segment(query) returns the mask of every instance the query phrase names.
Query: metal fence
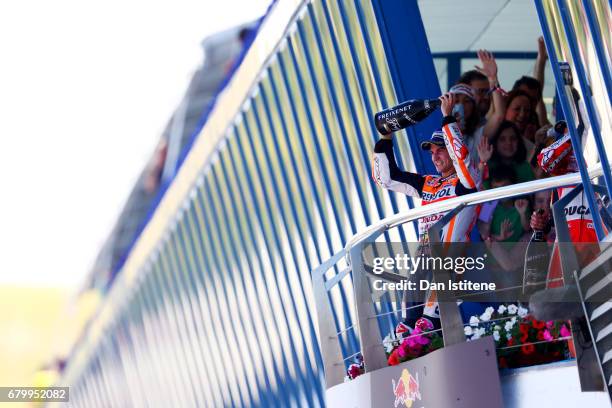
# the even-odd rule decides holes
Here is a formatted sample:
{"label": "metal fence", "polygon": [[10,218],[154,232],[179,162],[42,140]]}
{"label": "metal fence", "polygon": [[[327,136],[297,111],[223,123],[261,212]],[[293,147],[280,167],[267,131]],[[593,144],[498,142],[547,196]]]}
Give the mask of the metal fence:
{"label": "metal fence", "polygon": [[[216,105],[178,173],[128,257],[104,303],[70,358],[62,382],[71,386],[71,405],[93,407],[122,406],[323,406],[322,363],[313,320],[315,314],[309,271],[339,249],[352,235],[381,218],[410,208],[410,202],[377,190],[369,178],[369,156],[375,141],[376,130],[370,119],[373,112],[398,102],[376,15],[386,5],[368,1],[294,1],[278,1],[267,16],[252,47]],[[352,295],[348,290],[338,298],[338,320],[350,315],[346,301]],[[407,137],[399,145],[403,157],[412,157]],[[400,228],[399,239],[415,234],[413,227]],[[425,38],[413,38],[425,50]]]}

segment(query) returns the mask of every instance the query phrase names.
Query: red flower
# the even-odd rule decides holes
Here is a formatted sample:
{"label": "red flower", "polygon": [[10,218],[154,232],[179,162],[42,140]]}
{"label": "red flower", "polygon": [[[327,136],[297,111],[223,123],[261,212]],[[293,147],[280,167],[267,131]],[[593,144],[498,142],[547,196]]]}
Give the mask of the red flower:
{"label": "red flower", "polygon": [[544,332],[541,330],[537,332],[537,336],[536,337],[538,341],[542,341],[545,340],[544,336]]}
{"label": "red flower", "polygon": [[400,363],[397,350],[396,348],[390,355],[388,359],[388,364],[391,366],[397,365]]}
{"label": "red flower", "polygon": [[531,354],[535,352],[535,347],[533,344],[529,343],[522,346],[521,345],[521,350],[523,353],[523,354],[527,355]]}
{"label": "red flower", "polygon": [[421,356],[420,355],[422,351],[422,346],[418,344],[417,344],[412,347],[409,348],[408,354],[415,357]]}
{"label": "red flower", "polygon": [[349,378],[353,379],[357,377],[362,374],[363,374],[361,367],[357,364],[351,364],[348,369],[347,372]]}
{"label": "red flower", "polygon": [[515,344],[514,339],[515,338],[512,338],[508,340],[507,345],[508,346],[513,346]]}
{"label": "red flower", "polygon": [[540,330],[545,328],[547,323],[540,321],[534,319],[532,325],[535,329]]}
{"label": "red flower", "polygon": [[521,335],[520,342],[523,343],[527,342],[528,338],[528,334],[526,333],[524,333]]}
{"label": "red flower", "polygon": [[519,331],[523,334],[527,334],[529,330],[529,325],[524,323],[521,323],[519,326]]}

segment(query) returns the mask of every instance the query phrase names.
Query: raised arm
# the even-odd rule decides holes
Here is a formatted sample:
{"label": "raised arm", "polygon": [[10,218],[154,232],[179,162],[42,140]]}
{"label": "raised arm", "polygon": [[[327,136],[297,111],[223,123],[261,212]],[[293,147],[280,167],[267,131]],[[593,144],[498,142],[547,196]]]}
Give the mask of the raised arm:
{"label": "raised arm", "polygon": [[506,102],[500,87],[498,79],[498,69],[496,61],[492,53],[485,50],[479,50],[477,54],[481,62],[482,67],[478,66],[475,66],[476,70],[487,76],[492,93],[492,110],[488,116],[483,133],[486,137],[490,138],[496,131],[502,121],[503,121],[506,109]]}
{"label": "raised arm", "polygon": [[543,37],[541,35],[538,39],[538,52],[534,66],[533,77],[538,80],[543,88],[544,86],[544,79],[545,75],[544,75],[546,63],[548,59],[548,56]]}
{"label": "raised arm", "polygon": [[[533,76],[535,78],[540,82],[542,91],[544,88],[545,68],[548,56],[543,37],[541,35],[538,39],[538,52],[536,60],[534,67]],[[541,97],[535,109],[539,120],[540,126],[550,125],[547,115],[546,108],[543,101]]]}
{"label": "raised arm", "polygon": [[425,180],[424,176],[418,174],[402,171],[398,166],[396,162],[393,150],[393,140],[388,136],[380,139],[375,145],[372,163],[372,178],[380,187],[411,196],[420,197],[421,195]]}
{"label": "raised arm", "polygon": [[454,97],[452,93],[446,93],[440,97],[441,102],[441,109],[443,116],[442,129],[444,134],[445,144],[450,157],[461,184],[465,189],[476,191],[480,181],[480,175],[475,165],[470,158],[469,150],[464,143],[463,136],[454,116],[452,116],[452,111],[454,104]]}

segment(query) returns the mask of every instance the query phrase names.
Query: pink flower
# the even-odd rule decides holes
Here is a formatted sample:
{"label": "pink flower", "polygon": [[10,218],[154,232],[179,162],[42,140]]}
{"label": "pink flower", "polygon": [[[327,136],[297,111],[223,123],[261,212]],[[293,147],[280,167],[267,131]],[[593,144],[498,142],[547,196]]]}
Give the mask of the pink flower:
{"label": "pink flower", "polygon": [[423,346],[428,344],[430,343],[430,339],[426,336],[424,335],[420,335],[415,338],[416,343]]}
{"label": "pink flower", "polygon": [[415,324],[415,328],[420,330],[422,332],[428,331],[433,329],[434,327],[433,323],[428,319],[423,317],[422,317],[417,320]]}
{"label": "pink flower", "polygon": [[419,343],[416,339],[420,337],[419,335],[422,333],[420,329],[418,327],[413,330],[413,331],[410,336],[406,338],[402,344],[402,346],[405,342],[409,348],[412,348],[419,344]]}
{"label": "pink flower", "polygon": [[545,330],[543,333],[543,339],[547,341],[552,341],[553,339],[553,337],[549,331],[550,330]]}
{"label": "pink flower", "polygon": [[560,335],[563,337],[570,337],[571,335],[571,331],[565,326],[567,325],[562,325],[561,329],[560,330]]}
{"label": "pink flower", "polygon": [[552,329],[554,326],[554,321],[547,321],[546,324],[546,328],[548,329]]}

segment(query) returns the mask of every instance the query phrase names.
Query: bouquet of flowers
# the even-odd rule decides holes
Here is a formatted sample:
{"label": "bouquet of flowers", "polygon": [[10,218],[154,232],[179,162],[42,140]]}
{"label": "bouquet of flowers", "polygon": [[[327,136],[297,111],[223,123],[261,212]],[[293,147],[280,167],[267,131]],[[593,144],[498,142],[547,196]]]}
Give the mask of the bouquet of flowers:
{"label": "bouquet of flowers", "polygon": [[[439,348],[443,347],[443,340],[438,330],[434,330],[433,324],[428,319],[422,318],[416,321],[414,330],[403,323],[399,323],[396,328],[394,333],[387,335],[383,341],[388,359],[388,364],[392,366],[423,356]],[[348,367],[345,381],[349,381],[359,376],[365,372],[362,354],[358,354],[355,362]]]}
{"label": "bouquet of flowers", "polygon": [[423,356],[443,346],[443,341],[438,331],[433,331],[434,327],[429,320],[422,318],[415,323],[415,328],[411,330],[401,322],[396,329],[395,337],[390,334],[384,339],[383,343],[386,349],[388,358],[388,364],[391,366]]}
{"label": "bouquet of flowers", "polygon": [[488,307],[482,315],[471,317],[468,325],[463,328],[468,340],[474,340],[484,336],[492,335],[496,344],[499,366],[501,368],[512,368],[546,363],[565,359],[569,357],[569,351],[567,341],[571,336],[568,322],[538,321],[528,314],[528,308],[511,304],[509,305],[500,305],[496,310],[492,307]]}

